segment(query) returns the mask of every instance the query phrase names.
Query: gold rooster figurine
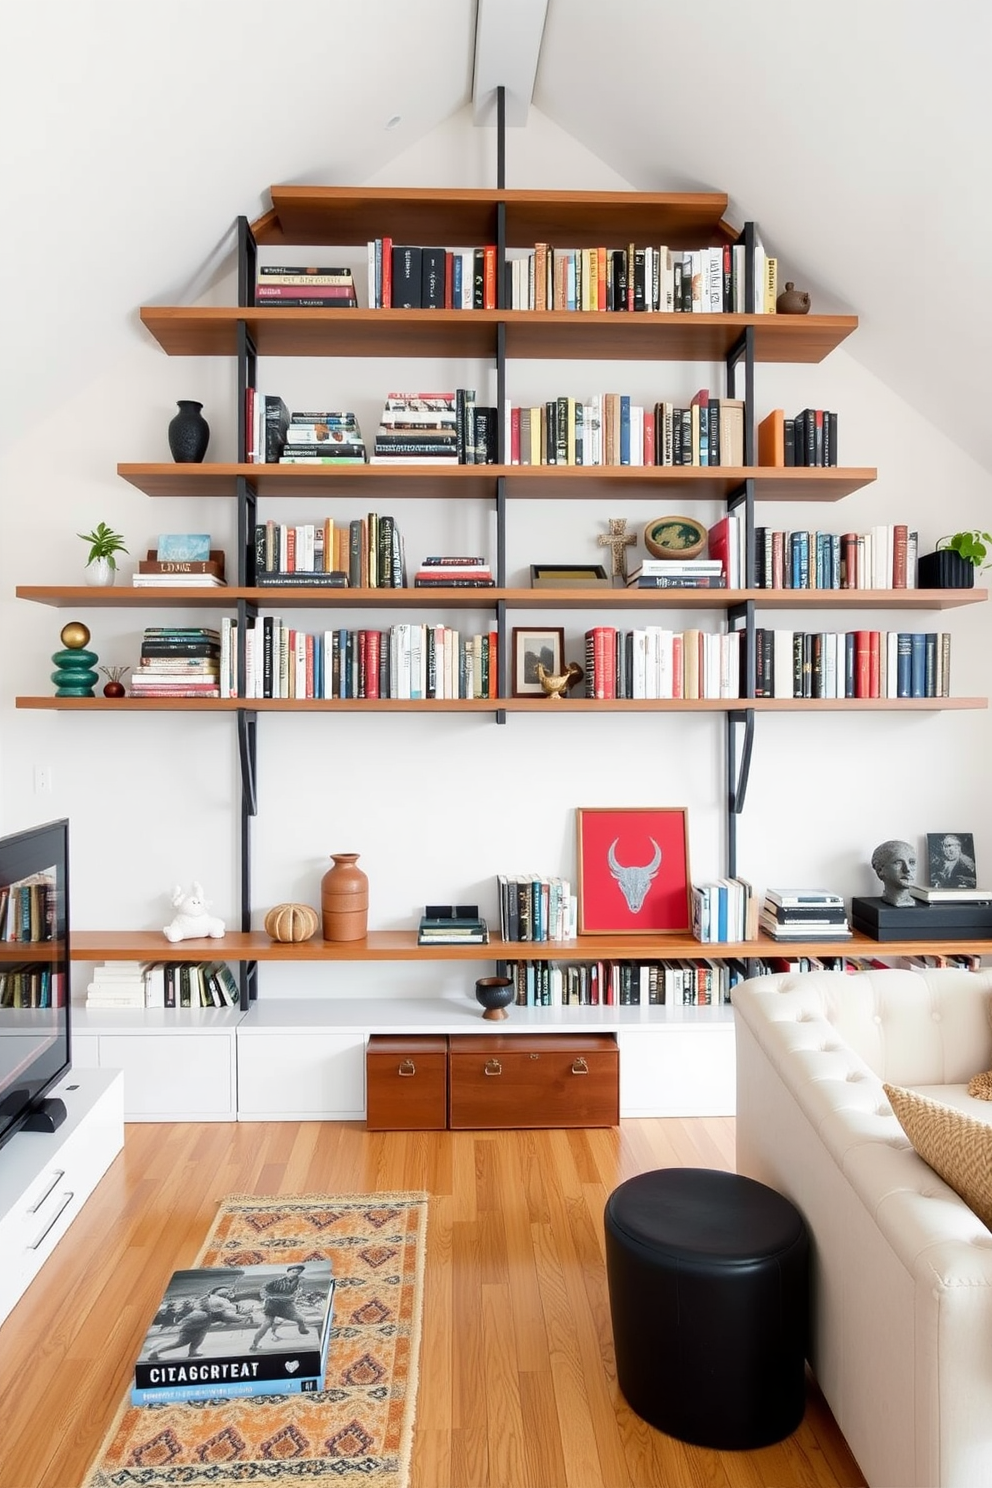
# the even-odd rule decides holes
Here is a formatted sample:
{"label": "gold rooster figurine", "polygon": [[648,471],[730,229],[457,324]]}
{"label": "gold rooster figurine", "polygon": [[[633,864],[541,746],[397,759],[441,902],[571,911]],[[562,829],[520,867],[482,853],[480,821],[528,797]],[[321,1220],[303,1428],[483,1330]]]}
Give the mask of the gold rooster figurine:
{"label": "gold rooster figurine", "polygon": [[567,669],[563,674],[553,674],[539,661],[536,667],[537,675],[545,695],[551,698],[563,698],[567,696],[568,690],[578,684],[584,677],[584,669],[575,662],[568,664]]}

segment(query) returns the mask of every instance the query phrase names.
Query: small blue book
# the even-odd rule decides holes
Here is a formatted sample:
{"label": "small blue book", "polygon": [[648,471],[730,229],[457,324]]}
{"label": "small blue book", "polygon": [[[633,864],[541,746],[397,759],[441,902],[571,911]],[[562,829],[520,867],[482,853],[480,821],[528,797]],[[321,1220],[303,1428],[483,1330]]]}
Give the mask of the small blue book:
{"label": "small blue book", "polygon": [[157,557],[159,561],[205,561],[210,559],[210,534],[181,533],[179,534],[166,534],[158,536]]}

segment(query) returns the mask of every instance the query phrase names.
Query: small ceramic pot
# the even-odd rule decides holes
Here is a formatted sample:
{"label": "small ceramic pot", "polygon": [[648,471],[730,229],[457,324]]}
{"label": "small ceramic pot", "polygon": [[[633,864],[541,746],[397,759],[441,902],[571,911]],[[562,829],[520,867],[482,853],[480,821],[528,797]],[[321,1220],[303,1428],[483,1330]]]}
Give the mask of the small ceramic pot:
{"label": "small ceramic pot", "polygon": [[502,1020],[508,1016],[506,1009],[513,1001],[514,993],[512,981],[508,977],[491,976],[478,979],[475,985],[475,996],[484,1009],[483,1018],[489,1020]]}
{"label": "small ceramic pot", "polygon": [[96,557],[86,566],[85,573],[87,585],[98,587],[108,587],[114,585],[116,577],[116,568],[112,566],[108,557]]}

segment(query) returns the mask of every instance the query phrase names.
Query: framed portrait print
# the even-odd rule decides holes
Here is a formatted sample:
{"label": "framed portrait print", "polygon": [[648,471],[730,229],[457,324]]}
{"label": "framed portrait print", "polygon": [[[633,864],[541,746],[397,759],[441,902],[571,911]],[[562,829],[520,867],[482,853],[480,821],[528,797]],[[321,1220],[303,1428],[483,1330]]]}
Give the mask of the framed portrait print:
{"label": "framed portrait print", "polygon": [[928,887],[936,889],[977,889],[978,883],[973,834],[965,832],[949,833],[927,833],[928,862],[929,874]]}
{"label": "framed portrait print", "polygon": [[514,627],[512,631],[512,696],[517,697],[544,696],[537,668],[539,663],[551,674],[560,675],[564,670],[564,628],[540,628]]}
{"label": "framed portrait print", "polygon": [[687,811],[683,808],[581,808],[577,809],[577,851],[578,933],[583,934],[664,934],[689,933],[691,922],[691,883],[689,869]]}

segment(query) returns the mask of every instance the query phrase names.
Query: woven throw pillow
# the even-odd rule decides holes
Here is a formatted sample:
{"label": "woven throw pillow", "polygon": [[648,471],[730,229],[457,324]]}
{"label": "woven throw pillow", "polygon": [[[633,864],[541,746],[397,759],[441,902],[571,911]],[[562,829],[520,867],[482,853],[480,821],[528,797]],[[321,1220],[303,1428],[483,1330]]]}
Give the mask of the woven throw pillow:
{"label": "woven throw pillow", "polygon": [[904,1088],[885,1084],[883,1088],[895,1115],[916,1151],[963,1200],[984,1224],[992,1231],[992,1126],[976,1120],[964,1113]]}
{"label": "woven throw pillow", "polygon": [[[992,1101],[992,1069],[978,1074],[972,1078],[967,1087],[968,1094],[974,1098]],[[991,1023],[992,1021],[992,999],[988,999],[987,1009]]]}

